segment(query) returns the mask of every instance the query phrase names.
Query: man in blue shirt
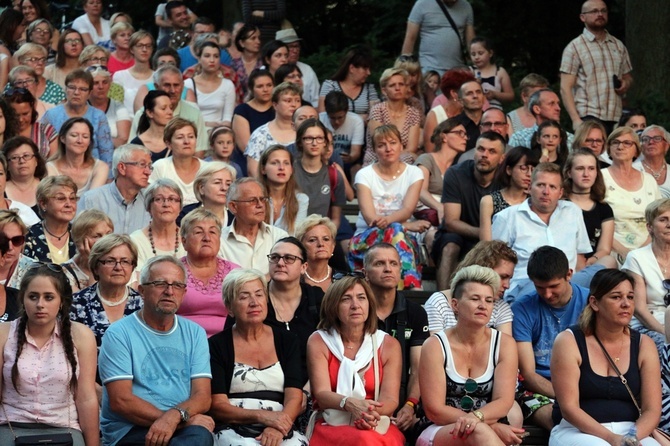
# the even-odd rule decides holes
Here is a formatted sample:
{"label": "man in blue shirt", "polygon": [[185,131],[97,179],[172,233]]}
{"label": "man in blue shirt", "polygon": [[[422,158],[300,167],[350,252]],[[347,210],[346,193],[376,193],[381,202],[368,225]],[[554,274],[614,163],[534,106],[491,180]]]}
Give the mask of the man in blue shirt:
{"label": "man in blue shirt", "polygon": [[527,272],[535,287],[535,291],[516,299],[511,306],[514,316],[512,327],[519,354],[519,369],[523,379],[520,384],[521,395],[518,400],[525,417],[550,431],[553,426],[552,416],[553,402],[555,395],[550,376],[550,362],[553,343],[558,333],[576,323],[588,300],[589,290],[571,283],[572,273],[566,256],[560,249],[549,246],[541,246],[531,254],[528,264]]}
{"label": "man in blue shirt", "polygon": [[101,417],[103,444],[108,446],[125,445],[213,446],[214,421],[205,414],[211,405],[211,378],[209,349],[204,329],[195,323],[175,315],[183,300],[186,287],[186,273],[183,264],[173,256],[160,256],[150,259],[141,271],[139,291],[143,297],[144,308],[112,324],[105,334],[99,354],[99,373],[104,386]]}

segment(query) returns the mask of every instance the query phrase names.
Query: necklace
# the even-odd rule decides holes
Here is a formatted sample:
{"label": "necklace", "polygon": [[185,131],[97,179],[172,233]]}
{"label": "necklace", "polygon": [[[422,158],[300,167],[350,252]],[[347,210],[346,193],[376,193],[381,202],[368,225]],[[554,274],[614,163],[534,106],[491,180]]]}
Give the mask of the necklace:
{"label": "necklace", "polygon": [[274,298],[270,295],[270,299],[274,310],[275,310],[275,314],[277,321],[285,324],[287,331],[290,331],[289,320],[285,320],[284,318],[280,316],[278,309],[278,307]]}
{"label": "necklace", "polygon": [[[155,257],[157,254],[154,244],[154,242],[151,223],[150,224],[148,230],[148,234],[153,254],[154,254]],[[175,243],[174,256],[176,257],[178,251],[179,243],[179,227],[176,228],[175,237]]]}
{"label": "necklace", "polygon": [[[392,180],[393,180],[397,179],[401,172],[403,163],[400,163],[400,164],[396,172],[392,176]],[[388,175],[385,173],[383,173],[381,169],[378,164],[378,167],[378,169],[380,176],[383,175]],[[377,161],[377,165],[378,163]]]}
{"label": "necklace", "polygon": [[110,301],[101,296],[99,285],[97,288],[96,286],[96,293],[99,300],[104,304],[109,307],[114,307],[118,306],[122,304],[128,299],[129,295],[128,288],[124,286],[124,294],[122,298],[118,301],[114,302],[115,301]]}
{"label": "necklace", "polygon": [[307,271],[306,269],[305,274],[305,275],[308,279],[314,283],[318,284],[323,282],[330,278],[331,272],[331,268],[329,265],[327,268],[327,274],[323,278],[318,280],[311,277]]}
{"label": "necklace", "polygon": [[47,228],[45,220],[44,220],[41,222],[44,230],[50,235],[59,241],[66,235],[69,234],[69,228],[61,235],[59,236],[54,234]]}
{"label": "necklace", "polygon": [[642,161],[642,165],[649,171],[656,181],[657,180],[658,180],[666,169],[668,164],[664,163],[663,164],[659,171],[657,172],[652,169],[651,166],[644,161]]}
{"label": "necklace", "polygon": [[555,313],[551,307],[547,304],[546,306],[550,312],[554,317],[559,325],[560,327],[561,319],[556,313]]}

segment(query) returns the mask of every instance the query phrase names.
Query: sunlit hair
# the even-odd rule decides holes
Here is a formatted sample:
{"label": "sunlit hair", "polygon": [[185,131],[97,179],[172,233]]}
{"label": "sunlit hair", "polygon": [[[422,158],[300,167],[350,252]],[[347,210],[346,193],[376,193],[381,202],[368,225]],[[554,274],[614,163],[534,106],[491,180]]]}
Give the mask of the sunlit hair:
{"label": "sunlit hair", "polygon": [[231,185],[236,179],[237,173],[234,167],[227,163],[222,161],[210,161],[202,168],[198,172],[194,181],[193,186],[194,194],[197,200],[202,203],[205,198],[200,189],[213,177],[213,175],[221,171],[227,171],[231,178]]}
{"label": "sunlit hair", "polygon": [[81,66],[85,66],[90,60],[94,55],[95,53],[99,52],[103,52],[106,58],[110,58],[110,52],[105,48],[101,46],[97,45],[89,45],[85,46],[79,56],[79,62]]}
{"label": "sunlit hair", "polygon": [[612,141],[613,141],[623,135],[630,135],[635,145],[636,149],[636,157],[640,155],[641,151],[640,143],[638,135],[632,128],[625,126],[614,129],[607,139],[606,144],[606,153],[611,156],[610,149]]}
{"label": "sunlit hair", "polygon": [[14,60],[19,62],[19,64],[24,64],[22,59],[26,57],[38,55],[38,56],[45,57],[48,55],[48,50],[41,45],[33,43],[24,43],[13,55]]}
{"label": "sunlit hair", "polygon": [[[286,184],[284,191],[284,201],[285,205],[284,218],[287,227],[287,231],[290,235],[294,232],[299,205],[297,195],[300,191],[294,175],[290,175]],[[271,146],[262,153],[259,161],[258,170],[258,178],[262,185],[266,196],[269,196],[271,187],[270,181],[266,173],[263,172],[267,165],[272,155],[277,152],[283,151],[287,153],[290,161],[291,169],[294,163],[294,159],[292,153],[284,146],[276,144]],[[270,206],[270,200],[265,204],[266,210],[265,222],[269,224],[271,215],[273,211]]]}
{"label": "sunlit hair", "polygon": [[196,139],[198,135],[197,132],[197,128],[195,124],[191,121],[180,117],[176,117],[169,121],[164,130],[163,138],[165,143],[171,143],[175,133],[179,130],[186,127],[191,127],[193,131]]}
{"label": "sunlit hair", "polygon": [[500,285],[500,277],[493,269],[475,264],[475,265],[466,266],[457,271],[451,281],[450,286],[453,298],[458,300],[463,296],[464,286],[469,283],[478,283],[490,287],[492,291],[492,296],[497,296]]}
{"label": "sunlit hair", "polygon": [[340,333],[342,329],[342,322],[339,318],[339,306],[342,299],[346,292],[350,290],[356,285],[362,286],[366,295],[369,304],[368,315],[363,327],[364,333],[373,334],[377,331],[377,327],[378,323],[376,310],[377,304],[375,297],[368,283],[363,277],[350,276],[346,276],[333,282],[328,288],[321,304],[320,315],[320,322],[316,328],[328,331],[332,329]]}
{"label": "sunlit hair", "polygon": [[123,234],[108,234],[99,239],[92,247],[89,256],[88,266],[93,275],[95,280],[99,280],[100,276],[98,272],[99,262],[102,257],[106,255],[114,249],[121,246],[126,246],[129,250],[131,254],[131,260],[133,268],[137,266],[138,252],[137,247],[131,239],[129,235]]}
{"label": "sunlit hair", "polygon": [[178,195],[180,201],[179,206],[180,211],[183,207],[183,194],[181,189],[175,181],[169,178],[163,177],[165,178],[160,178],[148,186],[144,191],[144,201],[145,209],[149,212],[154,199],[160,189],[167,189]]}
{"label": "sunlit hair", "polygon": [[7,210],[0,210],[0,231],[9,224],[14,224],[18,225],[21,230],[22,234],[25,235],[28,233],[28,228],[19,215],[18,210],[12,209]]}
{"label": "sunlit hair", "polygon": [[[417,80],[416,85],[410,87],[414,88],[415,97],[422,98],[423,96],[423,86],[422,69],[419,60],[415,57],[409,58],[405,58],[401,57],[396,59],[394,63],[393,68],[403,69],[407,72],[409,76],[417,76]],[[439,74],[435,73],[438,77],[439,80]]]}
{"label": "sunlit hair", "polygon": [[564,198],[568,198],[573,192],[574,183],[569,174],[577,157],[590,157],[595,161],[596,176],[595,181],[590,190],[589,198],[596,202],[604,202],[606,191],[603,175],[598,164],[598,158],[592,151],[587,148],[579,148],[570,153],[566,160],[563,170],[563,180]]}
{"label": "sunlit hair", "polygon": [[250,282],[259,281],[261,284],[261,288],[267,299],[267,282],[264,274],[256,269],[239,268],[231,271],[227,274],[223,281],[222,288],[222,300],[229,313],[232,313],[232,306],[235,299],[238,295],[243,285]]}
{"label": "sunlit hair", "polygon": [[[589,296],[589,302],[584,309],[581,314],[578,321],[578,325],[585,335],[591,335],[595,333],[598,317],[591,306],[590,297],[594,298],[596,302],[600,302],[604,296],[610,292],[616,287],[623,282],[628,281],[634,290],[635,285],[635,281],[633,277],[623,270],[613,269],[604,269],[597,272],[593,277],[590,284]],[[623,327],[625,332],[629,331],[628,327]],[[631,306],[635,305],[632,300]]]}
{"label": "sunlit hair", "polygon": [[287,95],[291,95],[300,97],[302,95],[302,91],[300,87],[294,83],[288,82],[284,82],[274,87],[272,95],[272,103],[277,104],[283,96]]}
{"label": "sunlit hair", "polygon": [[548,80],[544,77],[538,74],[534,73],[530,73],[521,80],[519,84],[519,88],[522,95],[527,96],[529,95],[531,89],[538,88],[546,88],[550,85]]}
{"label": "sunlit hair", "polygon": [[152,34],[147,31],[141,29],[136,31],[131,35],[129,43],[131,49],[137,45],[142,39],[146,38],[150,38],[151,42],[152,48],[155,48],[155,40]]}
{"label": "sunlit hair", "polygon": [[493,269],[497,267],[502,261],[507,261],[515,265],[519,262],[516,252],[505,242],[498,240],[480,241],[469,251],[458,265],[455,272],[463,268],[473,265],[477,265]]}
{"label": "sunlit hair", "polygon": [[327,217],[322,216],[317,214],[310,214],[297,225],[295,231],[295,237],[304,243],[305,235],[315,227],[321,225],[325,226],[329,231],[334,242],[337,234],[337,229],[335,225],[332,220]]}
{"label": "sunlit hair", "polygon": [[113,232],[114,228],[114,225],[110,217],[102,211],[97,209],[87,209],[76,216],[72,223],[70,234],[76,246],[86,237],[90,234],[93,229],[101,223],[105,223]]}
{"label": "sunlit hair", "polygon": [[647,225],[652,225],[654,220],[659,216],[666,212],[670,210],[670,199],[666,198],[662,198],[649,203],[645,209],[645,219]]}
{"label": "sunlit hair", "polygon": [[552,162],[542,162],[536,165],[534,169],[531,178],[531,182],[535,183],[539,174],[542,173],[547,173],[558,174],[562,178],[562,174],[560,166]]}
{"label": "sunlit hair", "polygon": [[394,138],[399,142],[402,141],[400,133],[396,126],[392,124],[388,124],[386,125],[382,125],[378,127],[374,130],[373,137],[373,143],[375,147],[379,141],[383,139]]}
{"label": "sunlit hair", "polygon": [[388,84],[388,83],[393,76],[401,76],[407,86],[409,82],[409,74],[406,70],[399,68],[386,68],[383,72],[380,78],[380,86],[383,90]]}
{"label": "sunlit hair", "polygon": [[219,235],[222,230],[222,223],[219,217],[211,211],[203,207],[200,207],[190,212],[181,220],[180,232],[180,236],[183,240],[188,236],[195,225],[204,221],[212,221],[218,230]]}
{"label": "sunlit hair", "polygon": [[110,32],[110,36],[112,40],[113,41],[119,33],[125,31],[129,31],[134,32],[134,27],[130,24],[126,22],[120,21],[122,22],[118,22],[111,26]]}

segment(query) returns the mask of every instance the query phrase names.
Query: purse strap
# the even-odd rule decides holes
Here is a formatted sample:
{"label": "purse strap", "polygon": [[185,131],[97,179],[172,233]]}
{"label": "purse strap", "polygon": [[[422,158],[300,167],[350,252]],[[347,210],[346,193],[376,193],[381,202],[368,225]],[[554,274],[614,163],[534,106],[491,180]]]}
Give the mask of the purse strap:
{"label": "purse strap", "polygon": [[460,34],[458,28],[456,24],[443,1],[444,0],[436,0],[439,7],[440,7],[451,26],[458,38],[462,53],[465,53],[465,46]]}
{"label": "purse strap", "polygon": [[642,415],[642,411],[640,406],[628,384],[626,379],[620,371],[611,357],[595,333],[594,332],[594,337],[601,348],[606,357],[614,371],[616,372],[623,385],[624,385],[628,392],[640,415]]}
{"label": "purse strap", "polygon": [[373,347],[373,365],[375,384],[375,388],[374,397],[375,401],[379,401],[379,391],[380,383],[379,374],[377,338],[376,333],[371,335],[372,339]]}

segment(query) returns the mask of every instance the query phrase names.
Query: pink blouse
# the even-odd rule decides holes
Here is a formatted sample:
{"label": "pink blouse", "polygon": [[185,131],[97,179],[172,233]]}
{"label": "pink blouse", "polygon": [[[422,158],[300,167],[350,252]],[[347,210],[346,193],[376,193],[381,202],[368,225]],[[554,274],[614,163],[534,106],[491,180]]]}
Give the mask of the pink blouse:
{"label": "pink blouse", "polygon": [[181,260],[187,271],[187,287],[183,301],[177,313],[182,316],[198,324],[204,328],[208,337],[220,332],[223,330],[228,313],[222,298],[222,283],[227,274],[234,269],[240,268],[239,265],[217,257],[217,273],[206,282],[196,278],[191,272],[186,255]]}
{"label": "pink blouse", "polygon": [[[69,427],[81,431],[73,395],[69,388],[71,373],[70,364],[66,357],[60,333],[60,325],[56,324],[54,332],[44,346],[38,348],[34,340],[26,330],[26,340],[18,363],[19,375],[19,394],[14,387],[11,380],[11,370],[16,358],[18,320],[13,320],[11,324],[9,335],[3,351],[3,368],[2,399],[6,415],[0,410],[0,424],[5,424],[8,417],[10,422],[39,423],[57,427]],[[77,366],[77,377],[79,371]]]}

